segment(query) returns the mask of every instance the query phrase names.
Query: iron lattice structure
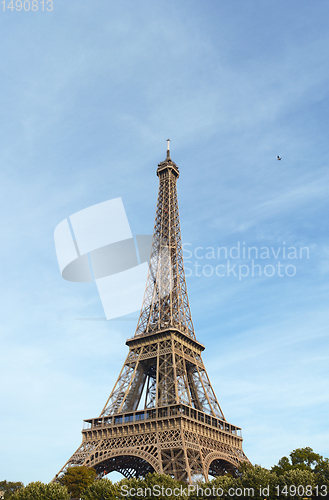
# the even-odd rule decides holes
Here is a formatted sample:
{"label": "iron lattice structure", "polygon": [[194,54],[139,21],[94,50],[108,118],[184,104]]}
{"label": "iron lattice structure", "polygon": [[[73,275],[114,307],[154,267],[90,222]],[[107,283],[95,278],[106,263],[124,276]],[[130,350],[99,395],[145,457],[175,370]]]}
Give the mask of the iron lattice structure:
{"label": "iron lattice structure", "polygon": [[99,417],[85,421],[82,444],[56,476],[54,481],[69,467],[83,465],[94,468],[100,477],[114,470],[121,472],[125,477],[143,477],[150,472],[165,473],[183,482],[192,482],[193,478],[203,476],[207,481],[208,475],[217,476],[228,471],[235,474],[240,463],[248,460],[242,449],[241,429],[227,422],[215,395],[201,357],[204,346],[196,340],[190,311],[184,270],[176,182],[179,176],[179,169],[171,159],[168,141],[167,158],[158,165],[159,189],[147,284],[135,336],[127,341],[129,352],[117,381]]}

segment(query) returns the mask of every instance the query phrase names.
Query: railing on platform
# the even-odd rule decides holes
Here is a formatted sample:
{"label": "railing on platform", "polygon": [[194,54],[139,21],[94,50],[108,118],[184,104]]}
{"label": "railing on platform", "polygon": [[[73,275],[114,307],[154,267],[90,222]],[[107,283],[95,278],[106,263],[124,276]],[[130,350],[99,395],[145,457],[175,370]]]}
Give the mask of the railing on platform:
{"label": "railing on platform", "polygon": [[148,409],[132,412],[84,420],[84,430],[92,429],[107,426],[131,423],[135,423],[168,417],[172,417],[185,416],[194,420],[205,424],[236,436],[242,437],[241,428],[235,426],[225,421],[204,413],[200,411],[184,405],[174,405],[161,408]]}

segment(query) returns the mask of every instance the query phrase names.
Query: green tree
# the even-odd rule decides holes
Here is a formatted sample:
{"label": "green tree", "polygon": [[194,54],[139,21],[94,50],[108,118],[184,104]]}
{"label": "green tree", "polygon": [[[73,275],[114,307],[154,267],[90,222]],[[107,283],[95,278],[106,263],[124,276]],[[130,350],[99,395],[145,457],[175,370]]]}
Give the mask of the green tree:
{"label": "green tree", "polygon": [[277,478],[276,474],[258,465],[254,466],[248,463],[243,463],[239,469],[240,477],[233,477],[229,475],[219,476],[204,485],[205,489],[209,487],[212,489],[212,495],[210,498],[214,499],[226,497],[235,500],[248,497],[253,498],[253,500],[260,500],[266,498],[275,498],[275,492],[274,488],[277,483]]}
{"label": "green tree", "polygon": [[275,473],[279,476],[283,474],[286,471],[291,470],[292,466],[292,465],[289,459],[285,456],[279,460],[278,465],[273,466],[271,469],[271,471]]}
{"label": "green tree", "polygon": [[12,495],[11,500],[69,500],[69,495],[67,491],[66,487],[56,483],[44,484],[40,482],[32,482]]}
{"label": "green tree", "polygon": [[84,466],[77,466],[68,468],[64,475],[59,478],[58,480],[62,485],[66,486],[71,498],[80,498],[84,490],[94,482],[96,477],[96,472],[93,468],[89,468]]}
{"label": "green tree", "polygon": [[123,500],[123,497],[121,495],[119,496],[117,484],[113,484],[110,480],[106,479],[97,480],[84,490],[81,496],[82,500],[114,500],[120,498]]}
{"label": "green tree", "polygon": [[285,499],[295,497],[306,498],[310,497],[313,492],[314,494],[314,488],[316,485],[316,474],[310,470],[306,469],[296,468],[291,468],[290,470],[286,471],[278,477],[276,492],[276,498],[281,499]]}
{"label": "green tree", "polygon": [[[205,497],[209,487],[212,493],[213,494],[207,496],[207,498],[214,499],[227,497],[229,498],[233,498],[235,497],[230,497],[229,492],[235,491],[239,484],[239,479],[232,476],[228,474],[227,475],[219,476],[201,486],[205,492],[205,495],[202,496]],[[197,495],[196,491],[190,498],[194,500],[201,497]]]}
{"label": "green tree", "polygon": [[326,491],[329,499],[329,462],[328,458],[325,458],[320,461],[319,461],[314,470],[315,474],[316,485],[317,485],[319,493],[318,497],[322,496],[323,492]]}
{"label": "green tree", "polygon": [[[290,491],[293,493],[296,487],[300,486],[300,492],[302,492],[302,488],[308,485],[318,488],[316,496],[321,497],[325,496],[327,491],[329,495],[329,462],[328,458],[323,458],[323,456],[316,453],[309,447],[299,448],[290,453],[289,458],[283,457],[279,460],[278,465],[274,466],[270,469],[278,475],[278,485],[280,488],[280,493],[284,488],[283,498],[287,492],[290,496]],[[284,489],[286,484],[288,490]],[[308,481],[307,485],[304,481]]]}
{"label": "green tree", "polygon": [[275,496],[275,489],[274,489],[277,484],[277,477],[275,473],[270,471],[269,470],[258,465],[253,466],[246,463],[241,466],[242,475],[240,479],[240,487],[244,497],[253,497],[254,500],[260,500],[267,497],[274,498]]}
{"label": "green tree", "polygon": [[[158,500],[178,500],[181,498],[179,494],[181,488],[187,488],[187,485],[176,480],[165,474],[151,473],[146,476],[146,479],[123,479],[118,483],[118,491],[120,499],[126,498],[128,500],[148,500],[154,500],[155,498]],[[186,500],[186,496],[183,497]]]}
{"label": "green tree", "polygon": [[304,469],[308,468],[308,470],[312,470],[312,465],[314,470],[315,465],[323,459],[322,456],[314,452],[312,448],[308,447],[304,448],[299,448],[290,453],[290,457],[292,465],[300,468]]}
{"label": "green tree", "polygon": [[279,476],[292,469],[296,469],[312,471],[320,471],[322,463],[326,461],[322,456],[314,452],[312,448],[308,447],[303,448],[299,448],[295,450],[290,453],[290,459],[284,456],[279,460],[278,465],[274,466],[270,469]]}
{"label": "green tree", "polygon": [[5,480],[6,481],[0,481],[0,491],[4,491],[4,496],[5,500],[9,499],[15,492],[24,487],[23,483],[21,482],[9,482]]}

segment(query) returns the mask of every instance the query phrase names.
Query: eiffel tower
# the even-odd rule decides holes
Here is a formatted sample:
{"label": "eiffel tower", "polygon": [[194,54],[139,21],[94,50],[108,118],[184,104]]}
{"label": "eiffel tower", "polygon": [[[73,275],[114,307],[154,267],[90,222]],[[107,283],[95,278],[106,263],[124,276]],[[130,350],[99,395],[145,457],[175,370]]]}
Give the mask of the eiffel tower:
{"label": "eiffel tower", "polygon": [[189,483],[196,478],[221,475],[229,472],[235,475],[241,462],[249,462],[242,449],[241,429],[227,422],[215,395],[201,357],[204,346],[196,340],[188,299],[184,268],[176,184],[179,174],[178,166],[171,160],[168,139],[166,160],[158,164],[159,189],[148,275],[144,297],[135,335],[126,342],[129,352],[115,385],[99,417],[85,420],[81,445],[56,476],[54,481],[71,466],[81,466],[94,467],[100,478],[112,471],[118,471],[126,477],[144,477],[151,472],[166,474],[178,480]]}

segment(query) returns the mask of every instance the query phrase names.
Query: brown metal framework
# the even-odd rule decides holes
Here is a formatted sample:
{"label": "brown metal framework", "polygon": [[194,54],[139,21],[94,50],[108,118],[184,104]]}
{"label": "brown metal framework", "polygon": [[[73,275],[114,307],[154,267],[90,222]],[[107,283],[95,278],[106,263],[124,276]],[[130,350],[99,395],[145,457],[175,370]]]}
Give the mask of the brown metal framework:
{"label": "brown metal framework", "polygon": [[71,466],[84,465],[95,468],[100,477],[114,470],[121,472],[125,477],[143,477],[150,472],[164,473],[184,482],[191,482],[196,477],[202,476],[207,480],[209,474],[215,476],[230,472],[235,474],[240,463],[248,460],[242,449],[241,429],[228,423],[225,419],[212,387],[201,357],[204,346],[196,340],[190,311],[184,270],[176,184],[179,173],[177,165],[171,160],[168,141],[167,159],[158,165],[159,190],[149,270],[143,302],[135,336],[127,341],[129,352],[117,381],[99,417],[85,421],[82,444],[56,476],[54,480]]}

